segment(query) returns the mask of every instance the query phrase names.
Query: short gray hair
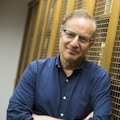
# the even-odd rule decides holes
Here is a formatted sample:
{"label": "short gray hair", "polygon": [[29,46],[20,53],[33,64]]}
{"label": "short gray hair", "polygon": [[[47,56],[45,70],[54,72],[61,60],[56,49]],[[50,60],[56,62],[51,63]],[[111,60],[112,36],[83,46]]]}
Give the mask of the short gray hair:
{"label": "short gray hair", "polygon": [[75,16],[89,19],[93,21],[94,29],[93,34],[92,38],[93,36],[93,40],[95,38],[96,30],[96,22],[94,18],[87,10],[83,9],[77,9],[79,10],[75,10],[65,16],[63,20],[61,25],[61,29],[63,29],[65,26],[66,22],[70,19]]}

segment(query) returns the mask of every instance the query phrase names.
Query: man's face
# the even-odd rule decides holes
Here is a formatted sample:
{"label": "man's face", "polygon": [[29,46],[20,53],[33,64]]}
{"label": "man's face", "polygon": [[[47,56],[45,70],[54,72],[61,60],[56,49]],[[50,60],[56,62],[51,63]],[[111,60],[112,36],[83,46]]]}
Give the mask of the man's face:
{"label": "man's face", "polygon": [[92,44],[92,42],[83,42],[86,41],[86,37],[88,41],[89,37],[91,39],[93,32],[94,28],[93,23],[94,22],[88,19],[76,17],[72,17],[74,18],[69,19],[66,24],[63,31],[60,32],[60,40],[59,44],[60,54],[61,58],[69,62],[74,62],[81,61],[84,57],[86,52],[90,47]]}

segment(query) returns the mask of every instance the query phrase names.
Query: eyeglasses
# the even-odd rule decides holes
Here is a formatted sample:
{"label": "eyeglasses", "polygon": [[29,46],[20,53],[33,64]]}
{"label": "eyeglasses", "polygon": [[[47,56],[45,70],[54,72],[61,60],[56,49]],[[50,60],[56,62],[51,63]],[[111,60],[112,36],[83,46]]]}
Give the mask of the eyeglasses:
{"label": "eyeglasses", "polygon": [[62,30],[65,34],[66,37],[72,39],[74,39],[77,35],[79,39],[78,40],[83,43],[87,43],[93,41],[92,39],[85,36],[79,35],[78,35],[75,33],[71,31],[65,29],[63,30]]}

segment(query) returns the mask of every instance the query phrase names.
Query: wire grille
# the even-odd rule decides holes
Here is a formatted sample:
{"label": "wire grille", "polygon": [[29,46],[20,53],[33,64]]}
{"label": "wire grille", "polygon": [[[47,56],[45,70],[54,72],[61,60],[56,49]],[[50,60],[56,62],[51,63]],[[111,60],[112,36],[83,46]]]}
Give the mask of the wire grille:
{"label": "wire grille", "polygon": [[50,38],[52,27],[53,21],[54,15],[53,17],[55,10],[56,0],[51,0],[49,13],[48,22],[45,24],[47,24],[46,31],[44,38],[44,41],[42,49],[42,53],[40,57],[41,58],[46,58],[48,49],[48,46]]}
{"label": "wire grille", "polygon": [[120,16],[119,18],[118,25],[116,35],[116,37],[113,50],[111,63],[110,70],[111,86],[112,103],[113,110],[112,119],[112,120],[116,120],[120,119]]}
{"label": "wire grille", "polygon": [[111,11],[111,8],[112,4],[111,0],[97,0],[95,5],[94,16],[95,20],[96,18],[97,30],[97,34],[95,38],[95,41],[91,48],[86,55],[86,59],[90,61],[94,61],[96,63],[101,66],[102,58],[104,50],[106,38],[108,27],[110,17],[109,16],[111,15],[106,15],[106,12],[104,11],[107,11],[107,13]]}
{"label": "wire grille", "polygon": [[97,33],[94,43],[91,48],[88,52],[86,56],[86,59],[90,60],[88,61],[93,61],[99,65],[101,65],[102,58],[104,50],[106,38],[108,27],[109,21],[109,17],[104,17],[106,18],[103,18],[96,20],[97,26]]}
{"label": "wire grille", "polygon": [[86,4],[86,0],[75,0],[75,4],[74,9],[78,9],[85,8]]}
{"label": "wire grille", "polygon": [[44,16],[45,12],[47,3],[47,0],[44,0],[43,8],[42,9],[40,23],[38,33],[37,40],[35,44],[34,54],[33,59],[33,60],[37,59],[39,48],[41,38],[42,32],[44,22],[45,14]]}
{"label": "wire grille", "polygon": [[60,15],[58,28],[55,42],[54,49],[53,56],[57,55],[59,52],[59,36],[60,30],[60,26],[62,22],[62,20],[65,15],[67,11],[68,5],[69,0],[63,0],[62,5],[62,7]]}
{"label": "wire grille", "polygon": [[113,0],[97,0],[96,3],[95,9],[94,12],[95,10],[94,16],[97,17],[98,17],[108,14],[112,13],[111,12]]}

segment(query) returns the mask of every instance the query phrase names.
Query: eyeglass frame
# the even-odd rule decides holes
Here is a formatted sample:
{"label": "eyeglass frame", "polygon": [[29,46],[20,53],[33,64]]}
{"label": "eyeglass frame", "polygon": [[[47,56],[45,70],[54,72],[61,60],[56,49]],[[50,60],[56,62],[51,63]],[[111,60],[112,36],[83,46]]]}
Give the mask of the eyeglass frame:
{"label": "eyeglass frame", "polygon": [[[66,29],[62,29],[62,30],[66,35],[67,38],[73,39],[77,36],[78,36],[78,40],[83,43],[89,43],[95,41],[91,38],[89,38],[85,36],[79,35],[71,31]],[[71,33],[67,33],[67,31],[69,32]]]}

